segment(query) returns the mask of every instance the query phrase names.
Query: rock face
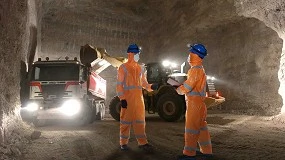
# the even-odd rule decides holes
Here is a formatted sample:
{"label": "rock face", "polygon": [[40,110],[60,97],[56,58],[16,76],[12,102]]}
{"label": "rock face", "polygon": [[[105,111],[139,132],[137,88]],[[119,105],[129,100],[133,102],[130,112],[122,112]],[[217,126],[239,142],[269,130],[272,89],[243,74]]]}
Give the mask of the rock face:
{"label": "rock face", "polygon": [[24,59],[24,55],[22,54],[27,47],[24,40],[27,38],[26,28],[27,18],[27,1],[23,1],[19,2],[15,0],[10,1],[6,0],[5,1],[1,1],[0,6],[1,10],[0,17],[0,25],[1,29],[0,36],[0,53],[1,61],[0,65],[1,75],[1,85],[0,90],[1,94],[0,103],[0,119],[1,133],[0,131],[1,139],[1,144],[5,141],[4,137],[5,133],[9,126],[7,126],[7,114],[11,118],[15,116],[13,113],[15,109],[15,106],[19,107],[19,96],[20,84],[19,86],[20,78],[20,64]]}
{"label": "rock face", "polygon": [[285,105],[284,107],[285,101],[285,57],[284,55],[285,51],[284,47],[285,29],[284,23],[285,21],[285,9],[284,11],[285,2],[281,0],[277,0],[273,2],[271,2],[264,0],[258,1],[256,0],[252,1],[238,0],[240,1],[236,1],[237,10],[239,14],[248,17],[253,17],[258,19],[277,32],[279,36],[283,39],[283,46],[282,53],[280,59],[280,63],[278,73],[278,78],[280,82],[279,94],[282,96],[283,100],[283,106],[281,112],[285,114]]}
{"label": "rock face", "polygon": [[162,19],[152,30],[152,35],[149,42],[155,42],[154,53],[158,53],[160,58],[168,56],[172,59],[181,62],[181,58],[186,60],[188,53],[186,46],[187,43],[197,42],[205,44],[208,50],[209,54],[204,61],[207,74],[215,76],[218,79],[217,84],[222,93],[226,97],[227,102],[223,104],[224,108],[250,114],[259,114],[266,115],[279,113],[282,105],[282,101],[277,91],[279,86],[278,77],[278,70],[282,47],[282,39],[279,38],[277,33],[263,22],[254,18],[249,18],[241,16],[238,11],[238,6],[236,9],[234,1],[230,1],[216,2],[204,0],[205,1],[181,1],[166,5],[166,19]]}
{"label": "rock face", "polygon": [[[36,7],[39,1],[29,0],[20,1],[14,0],[4,0],[0,2],[0,61],[1,59],[0,67],[1,73],[0,77],[1,83],[0,90],[1,94],[0,101],[0,145],[1,143],[0,152],[2,153],[0,159],[2,159],[5,153],[3,152],[2,147],[9,144],[16,147],[11,148],[11,155],[20,156],[20,151],[17,145],[21,140],[19,134],[13,134],[15,130],[21,129],[23,126],[19,116],[20,100],[20,91],[21,89],[20,84],[24,81],[26,69],[27,55],[35,51],[37,32],[37,26]],[[12,139],[18,139],[15,141]],[[10,151],[9,149],[7,155]]]}
{"label": "rock face", "polygon": [[[141,56],[141,62],[161,61],[166,57],[178,63],[184,62],[188,55],[186,43],[199,42],[205,44],[209,51],[209,55],[205,60],[205,68],[208,74],[218,77],[217,85],[223,95],[227,98],[227,102],[223,105],[224,108],[244,113],[268,115],[279,113],[282,105],[282,100],[277,91],[279,86],[278,73],[282,49],[281,29],[282,19],[282,1],[267,5],[265,1],[213,1],[209,0],[195,1],[165,1],[159,0],[155,1],[143,0],[130,1],[126,0],[118,0],[110,2],[101,0],[94,2],[88,0],[80,1],[58,1],[51,0],[43,2],[42,44],[40,56],[46,56],[63,57],[67,55],[72,56],[77,56],[79,47],[87,43],[97,46],[105,47],[111,55],[120,56],[125,56],[125,50],[129,43],[135,42],[141,44],[143,48],[143,52]],[[115,87],[116,70],[112,68],[100,74],[108,80],[109,88]],[[114,90],[109,90],[109,98],[115,95]]]}
{"label": "rock face", "polygon": [[42,36],[42,44],[40,56],[45,56],[47,55],[53,58],[65,57],[66,55],[71,57],[79,55],[80,46],[84,45],[87,43],[99,47],[104,47],[107,51],[113,55],[125,55],[127,45],[134,42],[140,44],[142,41],[142,36],[145,35],[142,23],[144,21],[142,15],[129,15],[128,12],[131,12],[136,3],[131,2],[127,4],[119,1],[108,1],[100,0],[94,1],[90,0],[76,1],[57,1],[49,0],[43,2]]}

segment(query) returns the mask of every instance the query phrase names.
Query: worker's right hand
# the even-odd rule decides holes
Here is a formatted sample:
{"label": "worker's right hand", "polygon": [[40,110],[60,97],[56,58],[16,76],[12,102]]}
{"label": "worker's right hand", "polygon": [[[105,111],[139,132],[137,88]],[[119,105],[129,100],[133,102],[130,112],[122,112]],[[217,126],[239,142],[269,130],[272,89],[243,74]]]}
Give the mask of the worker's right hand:
{"label": "worker's right hand", "polygon": [[122,101],[121,99],[121,104],[122,108],[127,108],[127,102],[124,98]]}
{"label": "worker's right hand", "polygon": [[176,90],[176,91],[179,95],[183,95],[183,94],[180,89],[179,86]]}

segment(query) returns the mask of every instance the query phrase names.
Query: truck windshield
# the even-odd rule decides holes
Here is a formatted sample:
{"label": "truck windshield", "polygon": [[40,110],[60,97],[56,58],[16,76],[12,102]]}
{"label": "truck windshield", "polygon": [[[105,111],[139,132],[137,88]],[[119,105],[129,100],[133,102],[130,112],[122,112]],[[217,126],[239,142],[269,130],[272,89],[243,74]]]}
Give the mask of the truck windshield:
{"label": "truck windshield", "polygon": [[79,67],[78,65],[70,64],[67,64],[63,65],[37,65],[33,67],[33,71],[31,76],[31,80],[42,81],[68,81],[79,80]]}

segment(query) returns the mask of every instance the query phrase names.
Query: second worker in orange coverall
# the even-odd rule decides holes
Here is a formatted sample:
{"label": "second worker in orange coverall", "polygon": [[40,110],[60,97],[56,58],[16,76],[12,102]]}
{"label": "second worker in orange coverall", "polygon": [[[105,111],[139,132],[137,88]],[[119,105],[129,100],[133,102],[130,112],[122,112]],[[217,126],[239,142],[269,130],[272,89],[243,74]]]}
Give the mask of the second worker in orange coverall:
{"label": "second worker in orange coverall", "polygon": [[135,44],[130,44],[127,50],[128,56],[128,61],[120,66],[118,70],[117,85],[116,90],[122,106],[120,116],[120,146],[121,150],[129,150],[129,147],[127,146],[130,136],[130,129],[132,125],[134,132],[136,138],[138,142],[139,147],[148,152],[152,152],[152,146],[148,143],[145,131],[145,108],[144,101],[142,93],[142,87],[149,91],[152,91],[152,89],[157,89],[157,84],[148,84],[145,76],[143,67],[137,63],[139,59],[140,52],[140,48]]}
{"label": "second worker in orange coverall", "polygon": [[187,79],[181,86],[177,88],[177,93],[182,95],[186,94],[186,110],[185,119],[186,117],[185,126],[185,135],[184,133],[185,140],[185,144],[183,152],[183,155],[178,157],[178,160],[195,160],[197,148],[197,142],[198,142],[202,156],[207,157],[212,157],[212,147],[210,135],[207,126],[206,118],[207,114],[207,109],[204,101],[206,94],[206,75],[202,63],[203,58],[207,55],[207,50],[203,44],[195,44],[190,46],[190,52],[188,57],[188,61],[191,67],[188,72]]}

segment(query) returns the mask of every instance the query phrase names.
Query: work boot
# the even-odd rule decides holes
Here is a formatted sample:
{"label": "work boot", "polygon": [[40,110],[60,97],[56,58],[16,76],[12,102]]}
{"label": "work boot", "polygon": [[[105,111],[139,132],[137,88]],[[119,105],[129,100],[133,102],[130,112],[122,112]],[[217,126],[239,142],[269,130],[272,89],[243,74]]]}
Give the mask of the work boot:
{"label": "work boot", "polygon": [[121,145],[120,148],[122,151],[127,151],[131,149],[126,145]]}
{"label": "work boot", "polygon": [[213,158],[213,154],[205,154],[199,151],[196,151],[196,156],[199,157],[212,158]]}
{"label": "work boot", "polygon": [[182,156],[178,156],[177,160],[196,160],[195,156],[194,156],[180,155]]}
{"label": "work boot", "polygon": [[143,145],[139,145],[139,148],[143,150],[147,153],[153,153],[154,150],[152,145],[151,145],[147,143],[148,144]]}

